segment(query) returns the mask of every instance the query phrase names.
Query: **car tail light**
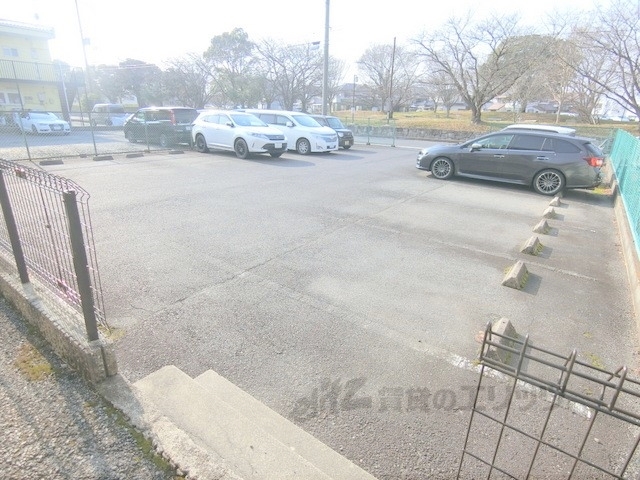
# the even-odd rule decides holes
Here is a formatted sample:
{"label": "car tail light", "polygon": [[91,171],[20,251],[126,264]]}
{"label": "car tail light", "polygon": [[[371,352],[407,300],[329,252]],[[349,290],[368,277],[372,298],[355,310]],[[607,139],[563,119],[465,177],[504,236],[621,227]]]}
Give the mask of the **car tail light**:
{"label": "car tail light", "polygon": [[175,112],[171,111],[170,114],[170,120],[173,125],[176,125],[177,123],[175,115]]}
{"label": "car tail light", "polygon": [[590,157],[585,157],[585,161],[592,167],[601,167],[603,164],[603,158],[601,157],[592,156]]}

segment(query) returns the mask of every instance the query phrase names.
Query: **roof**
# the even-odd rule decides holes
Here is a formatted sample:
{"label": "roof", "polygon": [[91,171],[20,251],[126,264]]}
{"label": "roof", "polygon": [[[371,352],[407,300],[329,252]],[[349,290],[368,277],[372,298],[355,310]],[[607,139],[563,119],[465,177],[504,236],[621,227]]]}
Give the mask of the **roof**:
{"label": "roof", "polygon": [[55,38],[54,28],[41,25],[26,23],[12,20],[0,19],[0,32],[9,35],[24,35],[41,38],[50,39]]}

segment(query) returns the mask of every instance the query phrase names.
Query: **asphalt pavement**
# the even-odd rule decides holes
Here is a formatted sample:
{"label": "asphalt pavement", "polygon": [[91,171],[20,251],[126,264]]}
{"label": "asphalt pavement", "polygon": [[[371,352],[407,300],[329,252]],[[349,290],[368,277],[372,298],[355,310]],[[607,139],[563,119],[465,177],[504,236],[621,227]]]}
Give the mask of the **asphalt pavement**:
{"label": "asphalt pavement", "polygon": [[[387,165],[371,160],[373,145],[331,159],[358,162],[378,176],[362,178],[372,195],[360,204],[346,198],[313,214],[303,198],[292,204],[289,192],[274,200],[281,209],[271,223],[259,205],[243,223],[263,225],[259,242],[239,230],[228,244],[220,231],[207,230],[210,244],[199,245],[208,255],[202,270],[197,267],[201,257],[180,248],[193,224],[186,221],[172,232],[165,265],[158,271],[142,257],[134,266],[141,279],[127,277],[135,296],[109,288],[108,295],[125,295],[114,318],[130,334],[120,342],[121,371],[134,380],[163,364],[177,364],[193,375],[213,367],[379,478],[452,478],[469,418],[469,394],[478,380],[473,354],[479,346],[474,337],[486,322],[508,316],[521,334],[531,334],[535,343],[565,354],[575,347],[585,359],[610,369],[624,363],[637,373],[637,339],[636,322],[612,197],[606,192],[568,191],[549,220],[550,230],[540,239],[544,249],[535,258],[519,253],[551,199],[495,185],[463,180],[437,182],[411,165],[398,176]],[[181,158],[178,168],[155,156],[117,177],[140,204],[140,218],[154,214],[142,200],[157,192],[137,190],[136,175],[144,172],[148,184],[187,165],[204,170],[211,161],[243,166],[234,159],[210,157]],[[526,261],[530,274],[526,287],[519,292],[498,285],[505,268],[518,257]],[[119,259],[103,276],[109,286],[116,271],[127,271],[127,257],[116,247],[119,231],[106,232],[98,247]],[[271,162],[252,166],[261,169],[264,188],[281,180],[277,175],[303,172],[310,162],[294,156],[274,175]],[[241,201],[233,177],[217,171],[218,205]],[[69,167],[66,172],[88,182],[111,182],[102,167],[87,161],[86,167]],[[98,217],[125,215],[128,220],[139,219],[127,204],[114,198],[117,209],[98,211]],[[161,237],[132,222],[151,257]],[[407,155],[398,153],[398,161],[408,161],[425,142],[404,140],[389,148],[408,149]],[[305,221],[310,225],[304,236],[304,249],[290,240],[290,230]],[[200,198],[207,194],[193,190],[166,209],[185,213],[188,194]],[[190,207],[189,216],[202,221],[221,212]],[[424,388],[434,394],[430,403],[409,403]],[[355,392],[360,402],[352,409],[341,408],[343,397]],[[275,242],[288,243],[285,254],[269,251]],[[457,216],[460,209],[473,210],[476,220]],[[329,171],[334,183],[345,180],[337,171]],[[165,339],[159,348],[151,349],[156,337]],[[384,179],[384,189],[373,189],[379,177]],[[291,228],[276,227],[286,217]],[[173,291],[159,280],[171,278]],[[293,206],[300,210],[300,218],[291,217]],[[188,272],[177,272],[176,265],[186,265]],[[194,177],[189,188],[196,188],[199,179]],[[244,244],[256,245],[252,251],[243,249]],[[453,290],[438,291],[444,283]],[[413,174],[416,182],[403,183]]]}

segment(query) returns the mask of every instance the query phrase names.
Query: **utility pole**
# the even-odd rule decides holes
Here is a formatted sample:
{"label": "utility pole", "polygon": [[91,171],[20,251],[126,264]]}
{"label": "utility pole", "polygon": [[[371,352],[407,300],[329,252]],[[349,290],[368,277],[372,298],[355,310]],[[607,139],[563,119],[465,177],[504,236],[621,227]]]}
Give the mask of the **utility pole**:
{"label": "utility pole", "polygon": [[327,111],[328,95],[328,76],[329,54],[329,30],[330,4],[330,0],[325,0],[326,4],[325,21],[324,55],[323,70],[322,104],[322,114],[326,116],[329,112]]}

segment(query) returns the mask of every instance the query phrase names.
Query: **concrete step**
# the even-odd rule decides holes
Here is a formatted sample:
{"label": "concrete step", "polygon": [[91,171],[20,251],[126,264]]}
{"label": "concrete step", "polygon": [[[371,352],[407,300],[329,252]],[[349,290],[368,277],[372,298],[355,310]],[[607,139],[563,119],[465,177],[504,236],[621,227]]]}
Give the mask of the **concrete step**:
{"label": "concrete step", "polygon": [[207,452],[220,464],[245,480],[271,479],[294,480],[306,479],[329,480],[329,476],[241,414],[209,389],[205,387],[174,366],[167,366],[134,383],[134,387],[143,398],[142,404],[151,401],[161,416],[165,417],[188,436],[198,447]]}
{"label": "concrete step", "polygon": [[333,479],[366,480],[376,480],[374,477],[287,419],[271,409],[214,371],[209,370],[194,379],[199,384],[213,392],[222,400],[264,431],[284,444]]}

